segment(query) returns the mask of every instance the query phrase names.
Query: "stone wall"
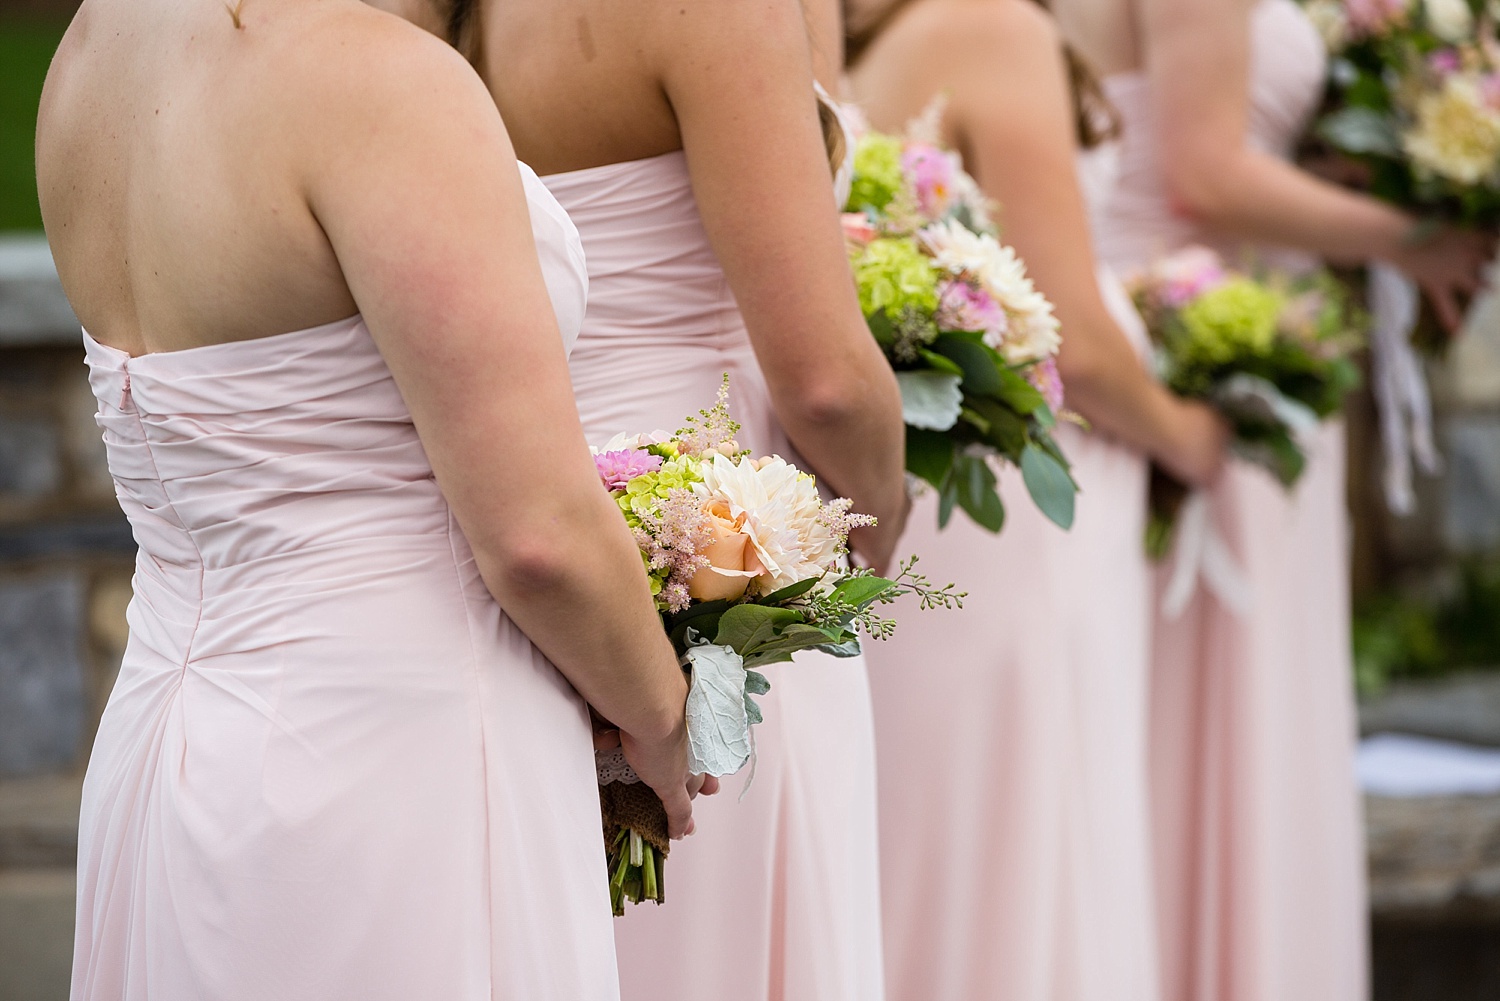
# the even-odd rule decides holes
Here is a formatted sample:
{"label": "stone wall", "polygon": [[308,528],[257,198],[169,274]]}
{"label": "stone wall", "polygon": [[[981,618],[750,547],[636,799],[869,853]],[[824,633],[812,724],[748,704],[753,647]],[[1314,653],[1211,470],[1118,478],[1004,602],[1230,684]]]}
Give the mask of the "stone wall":
{"label": "stone wall", "polygon": [[79,329],[61,293],[45,243],[40,237],[0,238],[0,778],[80,769],[123,650],[134,544],[113,493],[87,380]]}

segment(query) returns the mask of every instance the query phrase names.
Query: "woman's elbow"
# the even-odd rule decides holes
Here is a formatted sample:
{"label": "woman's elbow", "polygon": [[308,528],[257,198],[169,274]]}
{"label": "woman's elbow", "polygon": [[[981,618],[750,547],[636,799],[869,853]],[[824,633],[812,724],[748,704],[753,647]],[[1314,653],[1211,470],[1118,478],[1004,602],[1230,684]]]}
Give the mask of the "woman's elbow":
{"label": "woman's elbow", "polygon": [[1230,158],[1219,156],[1184,156],[1166,170],[1167,194],[1174,209],[1181,214],[1206,225],[1220,224],[1234,216],[1238,189],[1234,182],[1235,166]]}

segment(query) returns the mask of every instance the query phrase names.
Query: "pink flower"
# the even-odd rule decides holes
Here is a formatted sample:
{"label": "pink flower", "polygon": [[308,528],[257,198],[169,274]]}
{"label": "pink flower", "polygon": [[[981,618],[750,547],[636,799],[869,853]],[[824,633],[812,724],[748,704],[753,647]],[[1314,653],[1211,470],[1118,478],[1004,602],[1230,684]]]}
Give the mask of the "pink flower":
{"label": "pink flower", "polygon": [[939,304],[936,319],[939,328],[952,331],[975,331],[984,333],[986,342],[995,347],[1001,342],[1008,328],[1008,318],[1003,309],[988,292],[965,281],[954,279],[943,279],[938,284]]}
{"label": "pink flower", "polygon": [[1026,368],[1024,373],[1027,379],[1042,395],[1055,415],[1060,411],[1064,402],[1064,390],[1055,359],[1050,357]]}
{"label": "pink flower", "polygon": [[1500,108],[1500,73],[1490,73],[1481,76],[1479,86],[1481,95],[1486,103],[1492,108]]}
{"label": "pink flower", "polygon": [[845,239],[856,246],[863,246],[878,237],[878,232],[863,213],[850,212],[841,214],[841,223]]}
{"label": "pink flower", "polygon": [[1455,48],[1444,48],[1432,52],[1428,57],[1428,66],[1432,71],[1440,76],[1446,76],[1459,71],[1462,65],[1461,55]]}
{"label": "pink flower", "polygon": [[1227,277],[1220,257],[1210,249],[1198,245],[1185,249],[1158,263],[1154,270],[1158,285],[1158,293],[1163,304],[1170,308],[1180,308],[1207,291],[1223,283]]}
{"label": "pink flower", "polygon": [[658,470],[662,463],[662,458],[642,450],[627,449],[603,452],[593,456],[596,468],[606,488],[612,491],[623,488],[635,477]]}
{"label": "pink flower", "polygon": [[913,180],[921,212],[930,218],[937,219],[946,215],[954,194],[957,169],[954,159],[950,154],[934,146],[921,143],[911,143],[904,149],[902,159],[904,170]]}

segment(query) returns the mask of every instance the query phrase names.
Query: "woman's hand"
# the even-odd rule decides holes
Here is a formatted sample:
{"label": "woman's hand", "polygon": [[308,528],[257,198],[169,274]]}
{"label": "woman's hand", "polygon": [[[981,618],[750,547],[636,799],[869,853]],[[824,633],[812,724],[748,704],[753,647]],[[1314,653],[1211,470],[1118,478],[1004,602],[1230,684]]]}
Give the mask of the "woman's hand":
{"label": "woman's hand", "polygon": [[1180,400],[1179,414],[1174,421],[1177,440],[1171,450],[1159,456],[1159,461],[1172,475],[1188,486],[1202,489],[1211,486],[1221,474],[1226,463],[1232,432],[1229,425],[1220,414],[1211,407],[1198,401]]}
{"label": "woman's hand", "polygon": [[691,800],[704,783],[703,777],[691,775],[688,765],[688,741],[685,720],[680,722],[670,733],[659,739],[641,739],[620,731],[620,744],[627,760],[640,779],[653,790],[661,801],[667,814],[669,835],[675,841],[692,833],[694,829]]}
{"label": "woman's hand", "polygon": [[1450,334],[1460,329],[1468,301],[1485,286],[1484,270],[1495,252],[1495,237],[1490,234],[1444,227],[1431,237],[1404,245],[1390,261],[1417,283],[1430,299],[1441,323]]}

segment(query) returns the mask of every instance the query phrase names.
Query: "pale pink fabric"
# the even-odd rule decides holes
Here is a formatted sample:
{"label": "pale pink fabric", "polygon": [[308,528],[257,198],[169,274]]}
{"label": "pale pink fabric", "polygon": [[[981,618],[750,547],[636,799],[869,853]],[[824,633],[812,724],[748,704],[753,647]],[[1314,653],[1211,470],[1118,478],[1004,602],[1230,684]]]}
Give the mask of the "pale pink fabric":
{"label": "pale pink fabric", "polygon": [[[1152,789],[1165,1001],[1356,1001],[1367,996],[1366,914],[1362,832],[1353,766],[1355,727],[1350,659],[1343,428],[1330,421],[1319,434],[1303,481],[1289,494],[1259,469],[1236,461],[1211,495],[1215,519],[1251,584],[1253,608],[1242,619],[1201,591],[1180,619],[1157,625],[1152,685]],[[1130,75],[1106,79],[1106,89],[1126,120],[1122,185],[1104,220],[1100,246],[1114,264],[1129,269],[1189,242],[1209,242],[1231,252],[1245,250],[1173,213],[1165,191],[1145,77]],[[1250,142],[1285,157],[1315,106],[1323,81],[1323,47],[1310,23],[1289,0],[1263,0],[1253,11]],[[1259,259],[1294,264],[1306,256],[1274,248],[1252,248]]]}
{"label": "pale pink fabric", "polygon": [[[1064,426],[1057,435],[1081,487],[1074,528],[1066,533],[1041,517],[1012,468],[1001,474],[1007,521],[999,538],[976,527],[959,511],[940,533],[932,493],[917,503],[901,550],[920,553],[922,570],[939,582],[955,581],[970,593],[962,612],[903,612],[895,639],[867,646],[876,708],[888,984],[892,998],[948,1001],[1157,1001],[1146,803],[1147,566],[1143,553],[1145,466],[1142,457],[1105,436]],[[1146,333],[1117,280],[1101,269],[1100,285],[1113,315],[1143,353]]]}
{"label": "pale pink fabric", "polygon": [[[863,658],[840,660],[816,653],[767,670],[773,690],[761,700],[766,721],[754,730],[759,760],[752,788],[740,799],[741,777],[727,780],[723,794],[696,802],[697,834],[675,846],[666,867],[666,903],[631,907],[616,927],[623,997],[632,1001],[802,1001],[880,1001],[882,990],[877,873],[874,750],[868,682]],[[621,431],[675,430],[687,416],[712,403],[723,373],[731,376],[731,407],[742,428],[738,441],[756,453],[780,453],[797,462],[776,419],[740,314],[703,227],[682,152],[544,177],[577,224],[588,255],[591,291],[583,332],[572,359],[574,385],[589,440],[601,442]]]}
{"label": "pale pink fabric", "polygon": [[[607,1001],[618,997],[588,717],[580,698],[493,601],[437,484],[402,398],[363,321],[357,317],[290,334],[133,358],[85,337],[88,362],[117,493],[139,543],[127,652],[89,763],[80,826],[78,917],[72,996],[76,1001],[537,1001],[550,998]],[[577,332],[586,284],[580,247],[567,219],[531,176],[532,222],[563,329]]]}

